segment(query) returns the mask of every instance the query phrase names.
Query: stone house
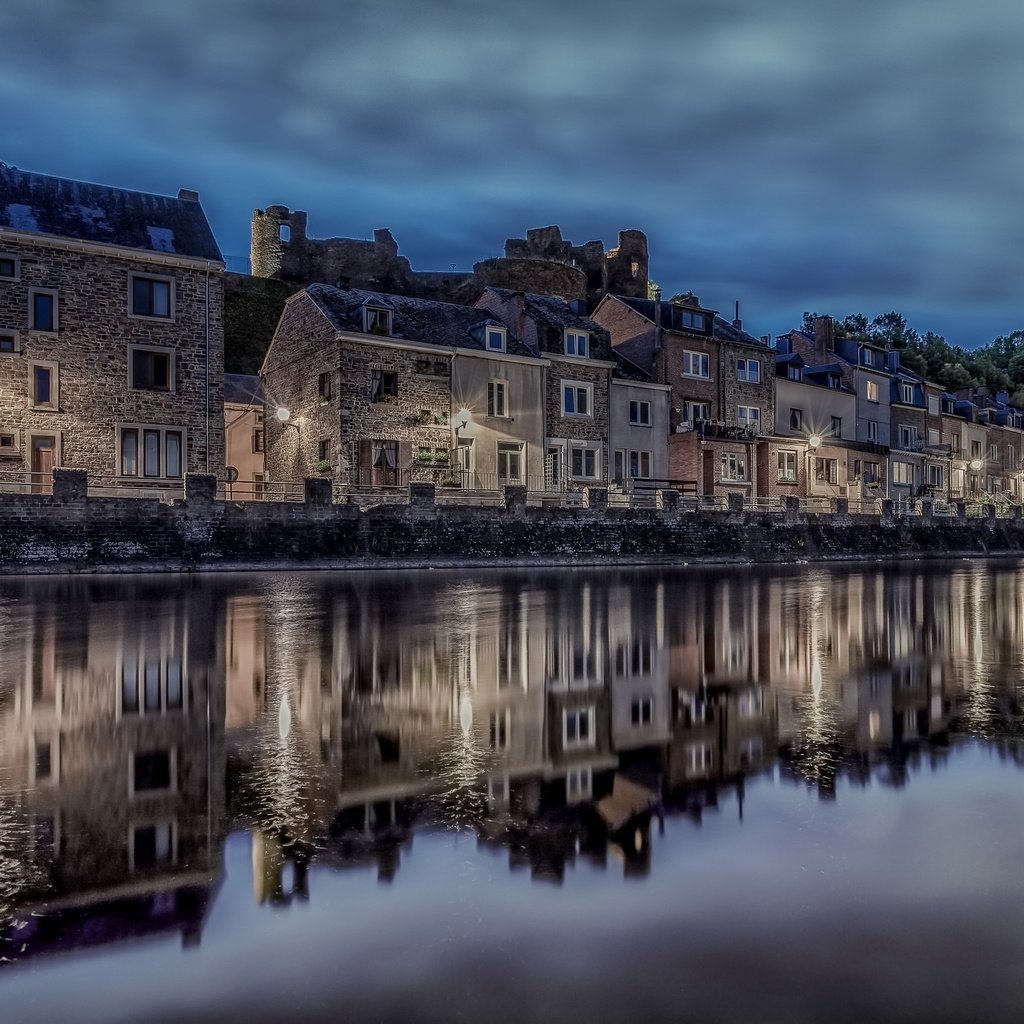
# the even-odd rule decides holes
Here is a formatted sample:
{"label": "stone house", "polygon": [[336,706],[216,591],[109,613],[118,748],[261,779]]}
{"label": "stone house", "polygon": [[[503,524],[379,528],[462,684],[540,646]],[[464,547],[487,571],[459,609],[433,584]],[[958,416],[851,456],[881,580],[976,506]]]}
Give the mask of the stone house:
{"label": "stone house", "polygon": [[610,397],[613,373],[618,367],[607,330],[577,310],[581,303],[572,304],[559,297],[488,287],[477,302],[477,309],[487,310],[515,328],[524,346],[546,363],[543,388],[536,393],[542,397],[545,432],[543,472],[531,490],[576,488],[605,482],[609,479]]}
{"label": "stone house", "polygon": [[225,488],[227,497],[245,500],[263,496],[265,479],[264,450],[264,401],[261,381],[259,376],[224,373],[224,416],[226,479]]}
{"label": "stone house", "polygon": [[949,500],[952,474],[952,453],[943,423],[944,419],[943,410],[948,397],[941,386],[924,380],[923,385],[925,403],[924,426],[925,483],[931,497],[939,499]]}
{"label": "stone house", "polygon": [[286,305],[263,366],[267,471],[269,480],[296,480],[316,472],[329,473],[336,482],[375,487],[403,485],[416,480],[474,488],[493,488],[507,483],[522,484],[543,477],[543,411],[538,405],[545,365],[502,321],[487,310],[415,298],[313,284],[293,296]]}
{"label": "stone house", "polygon": [[890,405],[890,431],[891,437],[889,493],[891,497],[908,499],[920,496],[928,486],[925,474],[925,447],[927,435],[927,410],[924,379],[896,364],[891,382]]}
{"label": "stone house", "polygon": [[738,492],[751,497],[757,473],[757,439],[770,433],[775,419],[774,356],[765,339],[757,339],[743,331],[741,321],[728,322],[693,297],[675,303],[608,294],[594,311],[593,319],[609,331],[614,349],[648,373],[655,382],[670,386],[669,478],[704,495]]}
{"label": "stone house", "polygon": [[85,470],[93,477],[124,484],[179,485],[186,471],[219,473],[224,466],[222,285],[223,261],[196,193],[184,190],[173,198],[35,174],[0,164],[0,474],[31,478],[36,489],[48,488],[52,469],[59,466]]}

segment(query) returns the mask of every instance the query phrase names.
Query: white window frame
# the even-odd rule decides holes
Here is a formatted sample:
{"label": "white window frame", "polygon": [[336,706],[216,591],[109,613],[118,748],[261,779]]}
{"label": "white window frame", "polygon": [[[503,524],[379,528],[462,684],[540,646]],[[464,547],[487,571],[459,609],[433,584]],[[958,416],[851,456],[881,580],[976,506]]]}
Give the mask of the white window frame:
{"label": "white window frame", "polygon": [[749,482],[749,465],[746,453],[742,452],[722,452],[720,463],[721,482]]}
{"label": "white window frame", "polygon": [[839,459],[827,456],[816,456],[814,460],[814,467],[815,481],[832,486],[838,486],[839,482]]}
{"label": "white window frame", "polygon": [[877,382],[870,380],[865,380],[865,397],[867,401],[877,403],[879,402],[879,390]]}
{"label": "white window frame", "polygon": [[[162,394],[176,394],[176,349],[168,347],[142,344],[128,344],[128,390]],[[134,381],[134,356],[136,351],[149,352],[168,356],[168,372],[169,388],[164,388],[137,386]]]}
{"label": "white window frame", "polygon": [[590,799],[593,792],[593,774],[591,765],[573,766],[567,770],[566,781],[566,802],[577,802]]}
{"label": "white window frame", "polygon": [[[525,479],[526,458],[525,443],[519,442],[497,441],[495,451],[496,455],[495,468],[500,483],[521,484]],[[517,476],[503,475],[501,469],[502,455],[506,456],[514,455],[518,456],[519,464],[519,472]]]}
{"label": "white window frame", "polygon": [[[562,379],[561,384],[561,403],[562,415],[592,419],[594,414],[593,391],[593,384],[588,382]],[[578,397],[581,392],[585,393],[588,412],[568,411],[566,397],[569,390],[573,392],[573,407],[578,407]]]}
{"label": "white window frame", "polygon": [[917,427],[913,425],[903,424],[898,424],[898,447],[904,450],[916,450],[918,439]]}
{"label": "white window frame", "polygon": [[905,382],[900,382],[900,388],[901,402],[905,404],[913,404],[913,385]]}
{"label": "white window frame", "polygon": [[932,416],[936,416],[940,415],[940,397],[937,395],[931,394],[927,396],[927,402],[928,414]]}
{"label": "white window frame", "polygon": [[[633,479],[652,479],[653,453],[649,450],[628,450],[626,465],[629,477]],[[632,472],[635,466],[638,472]]]}
{"label": "white window frame", "polygon": [[9,276],[0,273],[0,281],[11,282],[20,282],[21,258],[12,253],[0,251],[0,260],[8,260],[12,261],[14,265],[13,274]]}
{"label": "white window frame", "polygon": [[588,358],[590,351],[590,332],[573,329],[566,329],[563,337],[564,355],[580,358]]}
{"label": "white window frame", "polygon": [[507,348],[507,332],[505,328],[492,325],[488,325],[485,329],[485,347],[488,351],[505,352]]}
{"label": "white window frame", "polygon": [[737,380],[752,384],[761,384],[761,365],[760,360],[752,358],[739,358],[736,362],[736,376]]}
{"label": "white window frame", "polygon": [[[117,683],[118,687],[117,718],[135,720],[157,716],[180,715],[188,711],[188,683],[186,677],[186,663],[183,657],[172,657],[167,653],[162,653],[155,657],[147,657],[147,651],[141,648],[129,658],[119,657],[117,663]],[[158,672],[157,686],[159,695],[159,707],[146,707],[146,677],[147,665],[157,664]],[[168,694],[171,664],[178,668],[179,701],[177,706],[169,706]],[[124,697],[128,681],[126,677],[128,668],[134,671],[135,709],[125,710]]]}
{"label": "white window frame", "polygon": [[[382,306],[371,304],[363,305],[363,333],[390,337],[393,332],[393,311]],[[385,331],[373,331],[372,322],[378,319],[381,313],[384,318]]]}
{"label": "white window frame", "polygon": [[[156,322],[167,323],[176,321],[176,294],[175,279],[169,276],[137,272],[130,272],[128,276],[128,318]],[[168,285],[168,306],[169,312],[166,316],[158,314],[135,312],[134,290],[136,280],[141,280]]]}
{"label": "white window frame", "polygon": [[5,328],[0,331],[0,337],[7,337],[13,339],[13,348],[9,349],[0,349],[0,358],[19,355],[21,351],[21,344],[20,331]]}
{"label": "white window frame", "polygon": [[[115,475],[121,479],[156,482],[183,481],[188,465],[188,429],[183,425],[140,423],[119,423],[115,424],[116,436],[116,456]],[[145,476],[145,438],[144,431],[158,431],[160,435],[160,462],[161,474],[156,476]],[[136,460],[139,471],[135,474],[127,474],[123,472],[123,435],[126,430],[138,430]],[[172,432],[180,433],[180,475],[166,476],[166,434]]]}
{"label": "white window frame", "polygon": [[[602,476],[602,448],[600,442],[594,443],[570,443],[567,461],[568,474],[570,479],[591,481],[600,480]],[[590,475],[583,473],[574,473],[574,457],[577,452],[583,453],[581,457],[584,469],[587,459],[585,453],[593,453],[594,474]]]}
{"label": "white window frame", "polygon": [[653,725],[654,697],[649,694],[635,696],[631,702],[631,727],[636,728],[643,728]]}
{"label": "white window frame", "polygon": [[690,350],[683,350],[683,361],[682,376],[694,379],[710,380],[710,357],[709,353]]}
{"label": "white window frame", "polygon": [[800,431],[803,429],[803,412],[802,408],[790,407],[789,429]]}
{"label": "white window frame", "polygon": [[940,489],[944,487],[944,467],[940,464],[934,463],[930,463],[928,467],[929,486]]}
{"label": "white window frame", "polygon": [[[584,706],[563,709],[562,717],[563,731],[563,750],[573,749],[590,748],[596,746],[595,712],[596,706],[592,704]],[[581,736],[580,723],[581,716],[587,723],[587,736]],[[576,723],[570,736],[570,719],[575,718]]]}
{"label": "white window frame", "polygon": [[508,391],[508,380],[495,378],[488,381],[487,386],[487,416],[497,418],[509,418]]}
{"label": "white window frame", "polygon": [[[777,482],[793,483],[797,483],[797,452],[794,450],[777,450]],[[782,468],[784,460],[787,465],[791,463],[792,468],[791,472],[787,469]]]}
{"label": "white window frame", "polygon": [[912,486],[914,482],[913,464],[897,460],[893,460],[892,465],[892,480],[894,485],[901,486]]}
{"label": "white window frame", "polygon": [[[709,422],[711,419],[711,403],[706,401],[684,399],[683,406],[683,417],[684,421],[692,426],[698,421],[703,422]],[[694,413],[698,408],[707,415],[696,416]]]}
{"label": "white window frame", "polygon": [[[741,428],[751,429],[756,433],[760,432],[761,422],[761,407],[742,405],[738,405],[736,413],[737,417],[737,426]],[[750,416],[751,412],[755,415]]]}
{"label": "white window frame", "polygon": [[706,742],[689,743],[686,747],[687,765],[690,773],[706,773],[714,767],[714,750],[711,742]]}
{"label": "white window frame", "polygon": [[[28,381],[29,399],[30,408],[43,411],[60,411],[60,377],[59,364],[53,361],[39,360],[33,360],[28,363],[29,377]],[[50,400],[46,402],[38,402],[35,391],[35,372],[37,368],[47,369],[50,373]]]}
{"label": "white window frame", "polygon": [[635,426],[652,427],[651,408],[651,402],[646,400],[632,399],[629,402],[629,424]]}
{"label": "white window frame", "polygon": [[[58,333],[60,328],[59,301],[59,294],[58,289],[42,288],[30,288],[28,294],[28,316],[29,330],[40,333],[49,334]],[[36,295],[47,295],[52,298],[53,320],[53,327],[49,329],[36,327],[34,314],[35,310],[35,299]]]}
{"label": "white window frame", "polygon": [[877,443],[878,437],[878,423],[874,420],[866,420],[866,439],[871,442]]}

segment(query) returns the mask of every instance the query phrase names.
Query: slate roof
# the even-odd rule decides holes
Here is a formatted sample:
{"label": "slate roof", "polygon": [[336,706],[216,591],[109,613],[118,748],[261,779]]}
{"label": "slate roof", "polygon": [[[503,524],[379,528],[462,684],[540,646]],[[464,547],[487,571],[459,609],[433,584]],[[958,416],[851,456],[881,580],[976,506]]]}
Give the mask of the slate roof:
{"label": "slate roof", "polygon": [[[608,330],[582,313],[575,312],[569,302],[561,297],[529,292],[523,294],[524,312],[526,316],[540,323],[595,332],[606,335]],[[490,286],[487,290],[499,296],[502,300],[506,301],[520,294],[513,290]]]}
{"label": "slate roof", "polygon": [[[472,349],[486,350],[484,328],[488,323],[508,327],[489,311],[451,303],[373,292],[361,289],[332,287],[324,284],[311,284],[304,290],[322,310],[337,331],[363,333],[362,308],[367,302],[393,310],[391,339]],[[506,350],[510,355],[536,356],[508,330]]]}
{"label": "slate roof", "polygon": [[0,162],[0,227],[91,242],[172,254],[190,258],[224,262],[200,202],[133,191],[28,172]]}
{"label": "slate roof", "polygon": [[262,405],[264,400],[262,381],[258,375],[250,375],[225,373],[223,379],[224,399],[226,403],[249,405]]}
{"label": "slate roof", "polygon": [[616,379],[621,379],[644,383],[653,383],[653,377],[638,365],[627,358],[614,348],[611,353],[615,365],[612,370],[612,376]]}
{"label": "slate roof", "polygon": [[[714,314],[714,337],[720,341],[753,345],[762,350],[767,348],[761,341],[741,329],[737,329],[728,321]],[[655,300],[634,298],[622,296],[614,296],[618,299],[653,323],[655,319]],[[702,307],[693,307],[696,311],[710,314],[712,312]]]}

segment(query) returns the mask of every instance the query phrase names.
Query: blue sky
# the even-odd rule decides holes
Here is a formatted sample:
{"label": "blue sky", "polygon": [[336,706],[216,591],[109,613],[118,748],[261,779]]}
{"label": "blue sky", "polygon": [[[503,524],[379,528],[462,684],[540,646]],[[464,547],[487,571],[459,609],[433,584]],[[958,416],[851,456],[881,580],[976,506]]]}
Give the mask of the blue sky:
{"label": "blue sky", "polygon": [[557,223],[575,243],[599,237],[610,247],[620,228],[638,227],[650,236],[652,274],[668,295],[691,288],[707,304],[730,313],[736,298],[752,333],[778,333],[798,323],[803,310],[874,313],[897,308],[916,326],[972,346],[1024,325],[1021,297],[1024,280],[1024,107],[1024,5],[1006,0],[862,0],[858,4],[797,0],[641,0],[633,2],[522,0],[504,6],[480,0],[272,0],[174,0],[6,0],[0,7],[1,160],[27,169],[158,192],[197,187],[224,253],[246,255],[250,211],[276,202],[308,211],[311,235],[365,237],[387,225],[416,269],[466,269],[530,227]]}

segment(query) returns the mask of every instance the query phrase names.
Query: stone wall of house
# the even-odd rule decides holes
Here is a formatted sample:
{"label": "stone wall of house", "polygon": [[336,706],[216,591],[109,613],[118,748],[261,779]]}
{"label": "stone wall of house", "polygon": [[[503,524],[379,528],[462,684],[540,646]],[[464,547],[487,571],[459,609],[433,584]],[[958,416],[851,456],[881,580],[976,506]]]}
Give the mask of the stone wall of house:
{"label": "stone wall of house", "polygon": [[[756,407],[761,411],[761,433],[767,435],[775,432],[775,352],[769,348],[759,349],[749,345],[738,345],[722,343],[720,357],[721,363],[719,371],[722,377],[724,401],[723,418],[728,425],[737,424],[737,407],[741,405]],[[760,381],[756,383],[738,380],[736,365],[738,359],[756,359],[760,365]]]}
{"label": "stone wall of house", "polygon": [[671,501],[663,511],[607,508],[601,488],[591,493],[589,508],[525,508],[520,490],[512,493],[506,507],[434,506],[429,495],[413,493],[411,504],[379,506],[364,512],[352,504],[318,504],[320,487],[310,486],[308,503],[241,503],[212,501],[213,477],[191,478],[187,500],[165,505],[153,500],[73,498],[58,483],[56,496],[0,495],[0,571],[85,571],[98,568],[177,569],[300,565],[339,566],[412,561],[420,563],[538,559],[573,562],[582,558],[776,560],[823,557],[893,557],[947,554],[1021,552],[1024,548],[1024,526],[1019,519],[804,515],[796,513],[693,512]]}
{"label": "stone wall of house", "polygon": [[[610,368],[603,366],[595,366],[581,360],[561,359],[552,356],[551,365],[547,368],[546,399],[546,427],[548,437],[572,440],[603,441],[607,442],[609,434],[609,402]],[[592,384],[593,393],[593,414],[589,416],[564,415],[562,409],[562,381],[575,381]]]}
{"label": "stone wall of house", "polygon": [[[117,424],[124,422],[186,428],[185,471],[220,471],[224,466],[222,274],[146,261],[143,252],[135,259],[73,251],[65,247],[4,241],[3,251],[20,259],[20,281],[0,281],[0,330],[18,334],[20,352],[0,355],[0,431],[15,430],[20,457],[0,459],[0,471],[30,469],[30,437],[34,432],[58,437],[57,464],[109,477],[119,474]],[[173,392],[129,389],[129,348],[132,343],[173,352]],[[166,321],[129,315],[130,274],[173,279],[174,317]],[[32,287],[57,291],[57,332],[29,331],[29,294]],[[34,361],[56,366],[56,408],[32,409],[29,374]],[[207,417],[207,307],[209,328],[209,413]]]}
{"label": "stone wall of house", "polygon": [[[674,427],[683,421],[685,400],[710,403],[711,420],[722,420],[723,416],[720,400],[720,388],[719,343],[711,339],[701,339],[697,337],[682,337],[663,330],[661,351],[656,357],[658,379],[672,386],[671,403]],[[688,351],[706,353],[709,358],[710,377],[706,379],[682,375],[684,354]]]}

